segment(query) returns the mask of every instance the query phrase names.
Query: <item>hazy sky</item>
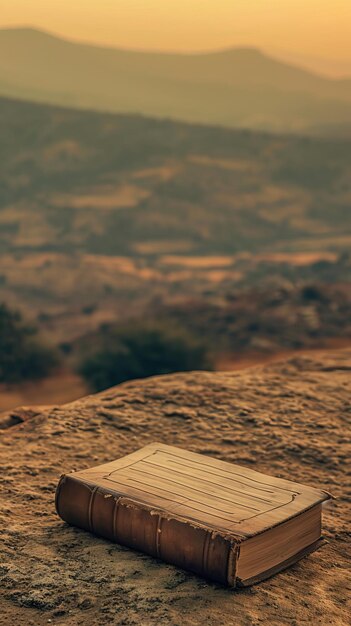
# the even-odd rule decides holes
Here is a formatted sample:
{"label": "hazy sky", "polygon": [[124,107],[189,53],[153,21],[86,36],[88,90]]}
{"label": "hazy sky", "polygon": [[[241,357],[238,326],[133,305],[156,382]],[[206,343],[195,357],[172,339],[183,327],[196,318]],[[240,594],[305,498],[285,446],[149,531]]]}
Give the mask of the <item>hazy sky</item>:
{"label": "hazy sky", "polygon": [[331,61],[351,61],[351,0],[0,0],[0,26],[30,25],[49,30],[68,37],[108,45],[148,49],[175,50],[199,50],[221,48],[236,45],[253,45],[269,50],[281,50],[294,53],[302,59],[322,58]]}

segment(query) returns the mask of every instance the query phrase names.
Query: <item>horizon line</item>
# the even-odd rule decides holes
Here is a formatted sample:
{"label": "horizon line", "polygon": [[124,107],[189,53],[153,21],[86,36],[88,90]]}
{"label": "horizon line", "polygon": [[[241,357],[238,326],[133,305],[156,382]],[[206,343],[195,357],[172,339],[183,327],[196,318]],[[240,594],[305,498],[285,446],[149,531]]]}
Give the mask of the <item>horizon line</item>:
{"label": "horizon line", "polygon": [[[48,29],[28,24],[20,24],[16,25],[0,25],[0,31],[32,31],[56,39],[60,40],[72,45],[81,45],[106,50],[149,55],[178,56],[183,57],[190,56],[194,57],[228,53],[232,51],[251,51],[275,61],[325,79],[336,81],[348,80],[351,79],[351,73],[335,73],[314,69],[306,62],[284,58],[284,53],[275,52],[275,51],[270,52],[267,48],[253,45],[255,44],[228,45],[222,48],[216,48],[193,50],[180,50],[152,48],[141,48],[99,43],[88,39],[72,38],[63,34],[52,31]],[[330,59],[330,63],[339,63],[335,59]],[[294,52],[286,52],[287,55],[294,56]]]}

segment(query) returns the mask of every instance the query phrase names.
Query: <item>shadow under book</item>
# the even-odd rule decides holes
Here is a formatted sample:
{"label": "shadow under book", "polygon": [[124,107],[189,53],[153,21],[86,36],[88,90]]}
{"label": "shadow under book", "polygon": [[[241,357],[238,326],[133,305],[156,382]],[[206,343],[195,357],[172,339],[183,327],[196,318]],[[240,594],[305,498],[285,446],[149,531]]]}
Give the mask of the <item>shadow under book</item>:
{"label": "shadow under book", "polygon": [[141,551],[209,579],[231,587],[250,585],[276,573],[318,547],[321,535],[322,503],[331,497],[327,492],[278,478],[268,476],[250,469],[159,443],[153,443],[129,455],[106,464],[62,476],[56,491],[56,509],[61,518],[71,524],[121,544]]}

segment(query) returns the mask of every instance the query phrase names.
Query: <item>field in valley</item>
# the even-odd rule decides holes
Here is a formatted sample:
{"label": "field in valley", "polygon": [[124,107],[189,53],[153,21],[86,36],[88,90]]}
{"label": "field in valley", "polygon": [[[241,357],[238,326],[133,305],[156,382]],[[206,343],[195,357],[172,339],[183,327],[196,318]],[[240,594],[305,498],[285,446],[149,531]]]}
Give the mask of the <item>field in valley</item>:
{"label": "field in valley", "polygon": [[[316,139],[200,126],[129,116],[77,111],[0,99],[1,162],[0,183],[0,300],[23,314],[25,320],[39,328],[41,339],[61,352],[62,358],[57,375],[38,387],[37,398],[60,403],[86,391],[74,372],[80,349],[97,341],[105,329],[128,320],[155,319],[173,320],[193,333],[207,337],[211,351],[216,346],[215,363],[262,362],[276,355],[329,346],[351,339],[350,319],[351,245],[351,141],[344,139]],[[36,400],[29,385],[23,393],[21,389],[2,390],[2,406]]]}

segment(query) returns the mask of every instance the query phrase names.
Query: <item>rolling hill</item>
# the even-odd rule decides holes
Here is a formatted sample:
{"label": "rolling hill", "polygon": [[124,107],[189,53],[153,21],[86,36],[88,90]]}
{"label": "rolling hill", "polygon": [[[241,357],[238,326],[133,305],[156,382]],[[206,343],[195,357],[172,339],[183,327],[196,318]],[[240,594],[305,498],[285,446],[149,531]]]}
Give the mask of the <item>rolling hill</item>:
{"label": "rolling hill", "polygon": [[114,112],[134,113],[201,123],[275,131],[312,133],[349,132],[351,127],[351,80],[332,80],[276,60],[255,49],[236,48],[218,52],[198,54],[166,54],[129,51],[70,42],[36,29],[0,29],[0,95],[15,97],[54,104]]}
{"label": "rolling hill", "polygon": [[332,283],[349,281],[350,265],[346,252],[351,249],[351,141],[345,140],[304,138],[164,121],[136,116],[80,111],[2,98],[0,102],[0,277],[1,299],[23,311],[27,317],[38,319],[51,338],[61,341],[77,337],[117,318],[140,315],[151,300],[164,301],[194,297],[221,298],[234,289],[255,288],[272,279],[295,284],[302,280]]}
{"label": "rolling hill", "polygon": [[213,254],[231,254],[239,252],[341,250],[350,246],[351,141],[280,136],[155,120],[141,117],[84,112],[0,99],[0,157],[2,165],[0,176],[0,252],[54,252],[136,256],[162,253]]}

